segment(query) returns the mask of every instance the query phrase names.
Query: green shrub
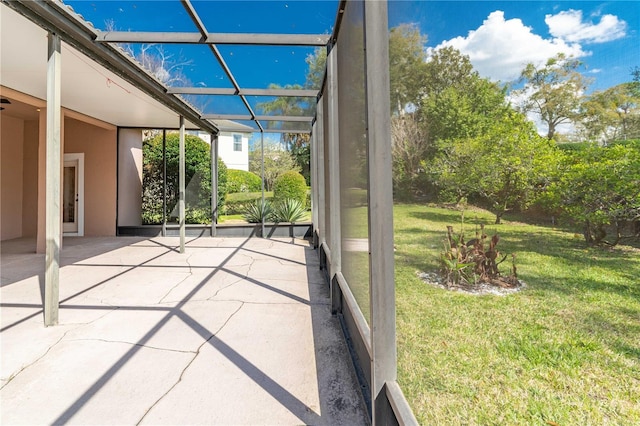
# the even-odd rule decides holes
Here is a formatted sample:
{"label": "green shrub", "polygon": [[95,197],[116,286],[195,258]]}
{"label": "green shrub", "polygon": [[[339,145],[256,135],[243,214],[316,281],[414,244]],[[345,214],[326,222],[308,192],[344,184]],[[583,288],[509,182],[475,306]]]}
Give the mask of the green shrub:
{"label": "green shrub", "polygon": [[283,173],[277,177],[273,185],[274,199],[279,200],[290,199],[294,199],[299,201],[306,207],[307,186],[304,178],[298,171],[289,171]]}
{"label": "green shrub", "polygon": [[275,203],[271,217],[271,220],[277,223],[280,222],[287,222],[292,223],[300,221],[306,215],[306,210],[303,203],[295,199],[284,199]]}
{"label": "green shrub", "polygon": [[185,224],[211,224],[211,217],[209,209],[199,208],[194,209],[187,209],[185,212]]}
{"label": "green shrub", "polygon": [[[175,221],[178,215],[177,210],[179,195],[179,134],[174,132],[166,134],[166,140],[164,144],[162,134],[146,139],[143,143],[142,224],[160,224],[163,220],[163,197],[166,190],[166,201],[167,215],[165,219],[169,222]],[[185,191],[184,195],[187,223],[209,223],[211,206],[211,165],[210,146],[197,136],[185,135]],[[224,163],[219,158],[218,163],[218,206],[222,210],[226,194],[227,169]],[[166,151],[163,156],[163,146]],[[166,167],[166,177],[163,175]]]}
{"label": "green shrub", "polygon": [[219,157],[218,159],[218,201],[218,209],[220,212],[224,211],[225,201],[228,192],[227,188],[228,184],[228,170],[226,165]]}
{"label": "green shrub", "polygon": [[254,201],[247,204],[244,212],[243,213],[243,217],[247,222],[252,223],[261,223],[264,217],[265,221],[269,220],[272,213],[272,207],[270,201],[266,200],[259,199]]}
{"label": "green shrub", "polygon": [[262,183],[260,177],[253,173],[248,171],[232,169],[227,170],[227,193],[254,192],[261,191],[262,187]]}

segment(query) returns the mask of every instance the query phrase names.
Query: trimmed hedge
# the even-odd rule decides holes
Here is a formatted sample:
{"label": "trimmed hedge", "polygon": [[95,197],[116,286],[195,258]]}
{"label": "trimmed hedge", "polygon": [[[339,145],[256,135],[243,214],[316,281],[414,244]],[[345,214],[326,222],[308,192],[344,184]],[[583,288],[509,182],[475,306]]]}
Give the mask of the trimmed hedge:
{"label": "trimmed hedge", "polygon": [[306,206],[307,196],[307,186],[304,178],[298,171],[288,171],[281,174],[275,179],[273,189],[274,195],[274,199],[278,200],[291,199],[297,200],[305,206]]}
{"label": "trimmed hedge", "polygon": [[262,185],[260,177],[253,173],[248,171],[232,169],[227,170],[227,193],[238,193],[242,192],[244,193],[261,191]]}
{"label": "trimmed hedge", "polygon": [[[249,192],[229,193],[226,197],[224,214],[230,215],[237,214],[243,214],[246,210],[247,205],[256,200],[261,199],[262,195],[261,191],[257,192]],[[269,200],[273,198],[273,192],[265,192],[265,199]]]}

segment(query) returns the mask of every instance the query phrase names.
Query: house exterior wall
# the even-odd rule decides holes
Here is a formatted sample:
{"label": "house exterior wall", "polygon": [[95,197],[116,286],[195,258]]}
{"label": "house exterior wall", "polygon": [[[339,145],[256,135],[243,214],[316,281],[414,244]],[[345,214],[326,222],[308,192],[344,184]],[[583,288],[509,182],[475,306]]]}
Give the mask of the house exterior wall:
{"label": "house exterior wall", "polygon": [[[218,154],[228,168],[232,169],[249,171],[248,146],[249,135],[245,133],[221,132],[218,137]],[[242,151],[234,151],[234,140],[233,135],[236,134],[241,135],[242,139]]]}
{"label": "house exterior wall", "polygon": [[1,192],[0,241],[22,237],[22,233],[23,173],[23,158],[24,120],[3,115],[0,137],[0,154],[1,168],[0,172]]}
{"label": "house exterior wall", "polygon": [[37,233],[38,188],[38,160],[39,138],[39,122],[36,120],[28,120],[24,122],[23,173],[23,189],[22,212],[23,219],[22,228],[22,237],[35,237]]}
{"label": "house exterior wall", "polygon": [[[250,133],[222,131],[218,135],[218,156],[225,164],[228,167],[226,168],[249,171],[249,143]],[[234,151],[234,135],[240,135],[242,140],[242,151]],[[209,133],[199,132],[192,132],[209,144],[211,143],[211,138]]]}
{"label": "house exterior wall", "polygon": [[84,236],[114,236],[116,232],[116,159],[117,155],[116,142],[116,128],[110,130],[67,117],[64,126],[64,153],[84,153],[85,164],[84,189],[85,205],[84,218]]}
{"label": "house exterior wall", "polygon": [[143,164],[142,145],[142,130],[138,129],[119,129],[118,140],[118,226],[140,226],[142,223],[142,168]]}

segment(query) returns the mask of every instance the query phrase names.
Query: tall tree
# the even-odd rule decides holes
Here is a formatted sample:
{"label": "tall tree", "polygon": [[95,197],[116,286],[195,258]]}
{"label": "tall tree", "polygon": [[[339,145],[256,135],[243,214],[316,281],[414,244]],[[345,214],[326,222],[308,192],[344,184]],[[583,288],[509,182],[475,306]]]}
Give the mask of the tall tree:
{"label": "tall tree", "polygon": [[305,84],[305,88],[310,89],[320,89],[323,81],[326,69],[327,49],[324,47],[316,47],[313,54],[309,54],[305,59],[308,67]]}
{"label": "tall tree", "polygon": [[534,200],[535,196],[546,184],[545,177],[553,166],[556,158],[555,152],[557,148],[547,140],[537,134],[532,123],[526,120],[524,115],[511,110],[498,121],[494,121],[489,129],[481,135],[470,138],[462,138],[448,141],[436,162],[440,185],[459,198],[473,196],[481,198],[496,215],[496,224],[500,223],[504,212],[514,208],[524,208]]}
{"label": "tall tree", "polygon": [[425,157],[427,148],[424,127],[419,124],[414,114],[410,113],[401,115],[394,115],[391,119],[391,129],[394,197],[401,199],[410,199],[415,193],[425,189],[419,187],[418,181],[424,172],[421,162]]}
{"label": "tall tree", "polygon": [[426,71],[423,83],[424,95],[417,112],[425,137],[424,144],[422,168],[427,178],[424,184],[427,188],[427,192],[437,191],[441,187],[436,180],[438,175],[435,171],[434,158],[454,140],[478,137],[486,132],[493,123],[501,119],[509,108],[505,100],[505,90],[496,83],[480,77],[471,64],[469,57],[452,48],[445,48],[434,52],[426,64]]}
{"label": "tall tree", "polygon": [[436,96],[447,88],[453,87],[460,90],[464,90],[469,82],[477,79],[480,76],[471,63],[469,56],[463,54],[458,50],[452,47],[446,47],[435,51],[429,56],[426,64],[425,73],[425,77],[423,82],[424,90],[428,96]]}
{"label": "tall tree", "polygon": [[523,99],[520,108],[525,113],[532,112],[538,115],[547,126],[547,136],[549,140],[553,139],[559,125],[575,121],[579,116],[579,110],[583,94],[591,82],[577,70],[582,66],[580,61],[561,53],[551,58],[542,66],[537,66],[532,63],[527,64],[521,74],[521,81],[525,83],[524,88],[514,91],[515,95]]}
{"label": "tall tree", "polygon": [[633,83],[624,83],[602,91],[597,91],[588,96],[582,104],[580,126],[588,139],[602,141],[607,143],[617,140],[625,140],[640,137],[634,125],[640,109],[640,93],[637,94]]}
{"label": "tall tree", "polygon": [[423,94],[423,88],[422,83],[424,79],[426,54],[424,46],[426,42],[426,36],[421,34],[418,27],[414,24],[403,24],[391,29],[389,35],[389,63],[391,108],[401,114],[407,104],[418,105]]}

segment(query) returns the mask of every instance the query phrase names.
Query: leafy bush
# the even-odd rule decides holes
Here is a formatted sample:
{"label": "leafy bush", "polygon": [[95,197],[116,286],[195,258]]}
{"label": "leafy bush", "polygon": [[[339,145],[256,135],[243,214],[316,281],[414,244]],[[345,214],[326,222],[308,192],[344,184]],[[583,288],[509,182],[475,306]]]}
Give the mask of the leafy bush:
{"label": "leafy bush", "polygon": [[211,217],[209,209],[199,208],[197,209],[187,209],[185,212],[185,223],[190,224],[207,224],[211,223]]}
{"label": "leafy bush", "polygon": [[[628,144],[618,144],[608,147],[600,147],[593,145],[584,150],[566,156],[556,178],[549,186],[545,196],[545,204],[551,208],[560,208],[564,214],[574,221],[583,225],[585,241],[590,245],[608,244],[615,245],[623,238],[622,231],[628,223],[640,220],[640,143],[632,142]],[[615,228],[611,240],[607,242],[607,227]]]}
{"label": "leafy bush", "polygon": [[289,199],[280,200],[275,203],[272,214],[270,219],[275,222],[287,222],[292,223],[300,221],[306,215],[306,210],[303,203],[298,200],[289,198]]}
{"label": "leafy bush", "polygon": [[[158,224],[163,222],[163,192],[166,188],[167,221],[171,221],[178,217],[179,173],[179,133],[167,133],[166,138],[166,180],[163,174],[163,141],[162,134],[146,139],[143,143],[143,179],[142,218],[143,224]],[[186,223],[210,223],[211,187],[211,165],[210,146],[197,136],[185,135],[185,193]],[[227,169],[222,160],[218,160],[218,205],[222,209],[226,193]],[[197,214],[188,213],[197,210]]]}
{"label": "leafy bush", "polygon": [[267,200],[258,199],[254,201],[247,204],[244,212],[243,217],[247,222],[252,223],[260,223],[264,220],[266,221],[270,219],[273,210],[272,209],[271,202]]}
{"label": "leafy bush", "polygon": [[232,169],[228,169],[228,173],[227,184],[226,188],[228,193],[253,192],[261,191],[262,187],[262,183],[260,177],[253,173],[248,171]]}
{"label": "leafy bush", "polygon": [[297,171],[290,170],[279,175],[276,179],[273,186],[274,199],[278,200],[293,199],[297,200],[306,207],[307,186],[304,177]]}
{"label": "leafy bush", "polygon": [[227,188],[228,186],[228,170],[226,165],[219,157],[218,160],[218,207],[218,211],[224,211],[225,200],[228,192]]}

